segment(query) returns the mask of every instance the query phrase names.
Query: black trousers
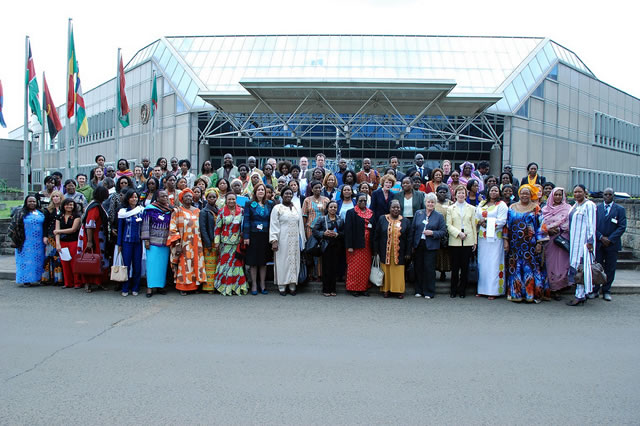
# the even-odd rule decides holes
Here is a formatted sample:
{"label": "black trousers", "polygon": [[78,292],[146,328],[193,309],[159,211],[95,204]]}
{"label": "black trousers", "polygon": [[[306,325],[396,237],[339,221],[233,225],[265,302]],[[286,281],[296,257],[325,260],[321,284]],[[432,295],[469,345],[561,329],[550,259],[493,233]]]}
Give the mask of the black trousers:
{"label": "black trousers", "polygon": [[428,250],[425,248],[425,244],[422,240],[416,250],[414,259],[415,277],[415,293],[425,296],[435,297],[436,283],[436,262],[437,250]]}
{"label": "black trousers", "polygon": [[322,275],[323,293],[336,293],[336,282],[339,269],[339,265],[338,261],[339,257],[341,244],[337,242],[331,242],[321,257],[322,265]]}
{"label": "black trousers", "polygon": [[[615,277],[617,262],[618,252],[615,247],[609,247],[605,248],[603,245],[599,245],[596,250],[596,261],[602,265],[607,276],[607,283],[602,288],[602,294],[610,293],[610,290]],[[598,294],[600,290],[600,285],[595,285],[593,291],[594,293]]]}
{"label": "black trousers", "polygon": [[472,252],[472,245],[467,246],[449,246],[449,253],[452,272],[451,279],[451,287],[450,291],[451,295],[466,295],[466,289],[468,281],[468,268],[470,259]]}

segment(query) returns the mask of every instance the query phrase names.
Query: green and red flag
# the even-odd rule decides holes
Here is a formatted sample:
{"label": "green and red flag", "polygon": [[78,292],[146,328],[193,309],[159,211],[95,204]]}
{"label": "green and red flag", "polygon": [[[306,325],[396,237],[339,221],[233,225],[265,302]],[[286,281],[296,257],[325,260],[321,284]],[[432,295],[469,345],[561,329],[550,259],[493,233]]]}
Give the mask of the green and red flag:
{"label": "green and red flag", "polygon": [[44,95],[44,104],[46,109],[45,112],[47,116],[47,123],[50,136],[52,140],[55,138],[58,133],[62,129],[62,125],[56,108],[54,103],[51,97],[46,79],[43,75]]}
{"label": "green and red flag", "polygon": [[83,137],[87,136],[88,132],[88,121],[86,115],[85,105],[82,91],[81,86],[81,81],[78,69],[76,79],[75,95],[76,117],[77,132],[79,136]]}
{"label": "green and red flag", "polygon": [[151,117],[153,117],[158,107],[158,98],[157,91],[156,76],[154,72],[151,101]]}
{"label": "green and red flag", "polygon": [[67,71],[68,84],[67,103],[67,117],[69,118],[73,117],[74,113],[75,101],[75,93],[74,74],[78,73],[78,67],[75,49],[73,30],[72,30],[69,37],[68,44],[68,51],[69,53]]}
{"label": "green and red flag", "polygon": [[129,122],[129,114],[130,110],[128,104],[125,91],[125,81],[124,70],[122,58],[120,56],[120,60],[116,85],[117,85],[117,107],[118,119],[123,127],[127,127],[130,123]]}
{"label": "green and red flag", "polygon": [[26,85],[28,92],[28,102],[33,114],[35,114],[41,124],[43,123],[42,118],[42,113],[40,105],[39,96],[39,89],[36,77],[34,62],[32,56],[31,48],[29,43],[27,67],[26,72]]}

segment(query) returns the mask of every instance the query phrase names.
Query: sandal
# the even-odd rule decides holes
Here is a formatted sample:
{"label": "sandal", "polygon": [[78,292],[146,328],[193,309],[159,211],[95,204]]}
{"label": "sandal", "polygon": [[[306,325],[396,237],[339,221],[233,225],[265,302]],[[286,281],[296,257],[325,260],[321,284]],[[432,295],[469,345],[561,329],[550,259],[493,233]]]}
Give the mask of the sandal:
{"label": "sandal", "polygon": [[186,296],[189,294],[185,291],[180,291],[180,295],[182,296]]}
{"label": "sandal", "polygon": [[337,293],[331,293],[329,294],[333,297],[337,296]]}
{"label": "sandal", "polygon": [[494,296],[490,296],[486,299],[491,300],[495,300],[495,297]]}
{"label": "sandal", "polygon": [[323,296],[326,297],[331,297],[331,293],[323,293]]}

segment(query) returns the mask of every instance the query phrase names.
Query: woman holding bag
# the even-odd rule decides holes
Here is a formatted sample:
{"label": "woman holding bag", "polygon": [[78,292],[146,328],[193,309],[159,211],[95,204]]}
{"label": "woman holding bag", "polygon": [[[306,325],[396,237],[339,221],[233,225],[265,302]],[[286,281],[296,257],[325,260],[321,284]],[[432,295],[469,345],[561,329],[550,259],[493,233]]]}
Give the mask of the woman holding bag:
{"label": "woman holding bag", "polygon": [[336,282],[338,274],[339,266],[340,253],[342,245],[340,240],[344,237],[344,222],[338,214],[338,203],[335,201],[330,201],[328,205],[324,216],[319,219],[313,229],[313,236],[319,241],[323,241],[322,244],[325,248],[321,257],[323,274],[322,278],[323,286],[323,294],[325,297],[336,296]]}
{"label": "woman holding bag", "polygon": [[367,208],[367,202],[368,198],[366,193],[359,193],[357,199],[357,206],[346,213],[345,228],[345,241],[347,265],[346,290],[350,292],[354,297],[363,296],[369,296],[368,290],[369,286],[369,277],[371,272],[372,254],[372,248],[374,240],[375,232],[373,221],[373,211]]}
{"label": "woman holding bag", "polygon": [[102,287],[108,276],[109,262],[105,252],[106,246],[106,238],[108,234],[108,219],[107,214],[101,204],[109,197],[109,190],[103,186],[98,186],[95,190],[93,196],[93,200],[87,208],[81,220],[81,225],[78,240],[78,257],[82,257],[84,252],[94,253],[99,256],[101,272],[97,275],[77,274],[75,283],[80,284],[84,283],[86,292],[92,292],[92,286],[95,285]]}
{"label": "woman holding bag", "polygon": [[123,265],[127,267],[127,272],[129,273],[128,280],[123,282],[121,295],[125,297],[129,295],[129,289],[133,296],[137,296],[139,291],[141,277],[142,263],[142,242],[141,238],[142,218],[143,208],[137,204],[139,199],[137,192],[130,188],[125,195],[123,203],[125,207],[121,208],[118,213],[118,225],[117,246],[123,259]]}
{"label": "woman holding bag", "polygon": [[61,260],[64,279],[64,288],[82,288],[81,284],[75,280],[73,269],[73,264],[77,251],[78,238],[81,221],[80,217],[77,213],[77,209],[75,201],[71,199],[65,199],[62,203],[62,209],[63,213],[57,217],[55,224],[55,229],[53,233],[55,235],[56,247],[59,253],[66,248],[71,258],[67,261]]}

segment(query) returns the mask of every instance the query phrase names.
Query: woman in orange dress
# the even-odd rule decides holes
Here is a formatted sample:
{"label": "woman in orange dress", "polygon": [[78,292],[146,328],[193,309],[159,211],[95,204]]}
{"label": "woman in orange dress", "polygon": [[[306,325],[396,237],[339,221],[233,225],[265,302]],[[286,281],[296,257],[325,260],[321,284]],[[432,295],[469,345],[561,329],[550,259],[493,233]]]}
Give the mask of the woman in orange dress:
{"label": "woman in orange dress", "polygon": [[178,194],[180,206],[175,208],[172,214],[167,245],[171,248],[170,261],[174,272],[176,287],[184,297],[190,291],[196,291],[199,285],[206,283],[206,274],[204,264],[203,246],[200,238],[199,221],[199,210],[192,206],[193,198],[193,192],[187,188]]}

